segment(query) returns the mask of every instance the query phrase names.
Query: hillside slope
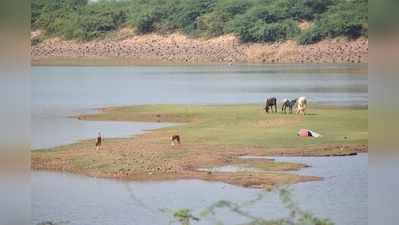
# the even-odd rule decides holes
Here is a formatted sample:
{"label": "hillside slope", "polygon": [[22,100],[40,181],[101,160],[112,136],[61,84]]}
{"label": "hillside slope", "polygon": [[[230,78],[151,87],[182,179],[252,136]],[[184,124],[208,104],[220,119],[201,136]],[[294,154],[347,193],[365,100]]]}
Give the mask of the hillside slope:
{"label": "hillside slope", "polygon": [[368,63],[368,38],[359,38],[354,40],[338,39],[330,39],[309,45],[299,45],[294,41],[290,40],[271,44],[267,43],[243,43],[236,37],[232,35],[226,35],[211,39],[193,38],[177,33],[165,36],[156,34],[137,35],[120,39],[107,39],[84,42],[73,40],[63,40],[59,38],[52,38],[32,46],[32,62],[37,65],[44,64],[270,64],[275,63],[288,64],[314,64],[335,63],[339,64],[356,63]]}

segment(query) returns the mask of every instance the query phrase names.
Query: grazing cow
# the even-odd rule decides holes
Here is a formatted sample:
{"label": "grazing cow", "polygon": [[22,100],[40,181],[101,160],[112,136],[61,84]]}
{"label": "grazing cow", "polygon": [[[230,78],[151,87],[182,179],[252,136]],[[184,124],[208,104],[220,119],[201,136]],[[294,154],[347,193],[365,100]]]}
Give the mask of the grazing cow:
{"label": "grazing cow", "polygon": [[174,135],[170,137],[172,147],[173,146],[177,144],[180,144],[181,143],[180,140],[180,136],[178,135]]}
{"label": "grazing cow", "polygon": [[307,101],[306,97],[303,96],[299,98],[298,97],[297,104],[298,102],[297,106],[297,110],[296,112],[297,114],[300,113],[304,115],[305,113],[305,111],[307,107]]}
{"label": "grazing cow", "polygon": [[292,100],[286,99],[284,99],[283,102],[282,109],[281,111],[285,113],[286,113],[286,109],[287,107],[289,108],[289,112],[291,113],[293,112],[293,108],[295,105],[297,101],[297,99]]}
{"label": "grazing cow", "polygon": [[277,99],[274,97],[270,97],[272,98],[267,98],[266,101],[265,108],[265,112],[269,113],[267,112],[269,112],[269,107],[271,110],[272,113],[273,111],[273,105],[275,108],[275,112],[277,112]]}
{"label": "grazing cow", "polygon": [[286,107],[286,105],[289,100],[290,99],[284,98],[282,101],[282,107],[281,111],[283,112]]}

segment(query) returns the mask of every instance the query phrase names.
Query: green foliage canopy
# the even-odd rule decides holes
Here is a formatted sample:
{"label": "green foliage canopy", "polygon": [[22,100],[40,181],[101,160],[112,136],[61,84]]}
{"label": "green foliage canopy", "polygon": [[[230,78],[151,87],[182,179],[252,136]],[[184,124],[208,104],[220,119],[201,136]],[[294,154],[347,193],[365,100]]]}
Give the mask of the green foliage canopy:
{"label": "green foliage canopy", "polygon": [[[152,32],[169,33],[178,31],[194,36],[212,37],[230,33],[238,35],[243,42],[268,42],[283,41],[289,39],[297,39],[300,44],[311,44],[326,38],[331,38],[342,36],[353,38],[368,35],[368,0],[99,0],[95,1],[81,0],[32,0],[32,10],[31,25],[33,29],[40,29],[48,36],[62,36],[67,39],[90,40],[102,37],[109,32],[117,31],[120,27],[133,27],[139,35]],[[299,30],[298,23],[302,21],[312,21],[311,29]]]}

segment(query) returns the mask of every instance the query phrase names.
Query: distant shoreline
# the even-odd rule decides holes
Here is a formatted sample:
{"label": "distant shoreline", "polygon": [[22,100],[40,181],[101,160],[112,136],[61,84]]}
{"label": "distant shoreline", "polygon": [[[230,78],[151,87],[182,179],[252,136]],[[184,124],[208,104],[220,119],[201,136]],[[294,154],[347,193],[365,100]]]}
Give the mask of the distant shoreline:
{"label": "distant shoreline", "polygon": [[[288,64],[290,63],[282,64],[243,64],[210,64],[212,63],[204,64],[184,64],[174,63],[139,61],[135,59],[129,58],[95,57],[45,57],[41,58],[32,58],[31,63],[32,66],[43,66],[48,67],[55,66],[88,66],[86,67],[95,66],[134,66],[268,66],[266,65],[273,66],[333,66],[364,66],[366,69],[369,64],[365,63],[349,64],[345,63],[339,64],[333,64],[329,63],[323,64]],[[363,70],[360,71],[364,72]]]}
{"label": "distant shoreline", "polygon": [[224,66],[260,66],[264,65],[277,66],[362,66],[367,67],[368,63],[327,63],[322,64],[318,63],[276,63],[272,64],[258,63],[250,63],[242,64],[244,63],[230,64],[211,63],[197,64],[193,64],[173,63],[153,61],[138,60],[134,58],[108,57],[60,57],[32,57],[31,64],[33,66]]}
{"label": "distant shoreline", "polygon": [[340,39],[326,40],[310,45],[299,45],[294,41],[289,41],[278,43],[241,43],[238,38],[228,35],[210,39],[195,39],[179,34],[173,34],[164,36],[156,34],[150,34],[128,37],[120,40],[114,39],[95,40],[88,42],[68,41],[57,38],[48,39],[31,47],[32,65],[41,65],[45,66],[58,65],[107,65],[111,66],[136,65],[227,65],[250,64],[363,64],[368,64],[368,40],[364,38],[353,40]]}

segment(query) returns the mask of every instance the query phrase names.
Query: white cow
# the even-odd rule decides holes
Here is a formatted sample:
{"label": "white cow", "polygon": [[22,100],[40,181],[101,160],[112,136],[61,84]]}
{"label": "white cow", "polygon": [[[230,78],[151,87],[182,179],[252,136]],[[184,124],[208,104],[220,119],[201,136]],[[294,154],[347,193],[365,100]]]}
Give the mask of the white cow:
{"label": "white cow", "polygon": [[300,113],[304,115],[305,113],[305,112],[307,105],[307,101],[306,97],[302,96],[298,98],[297,103],[297,110],[296,112],[297,114]]}

